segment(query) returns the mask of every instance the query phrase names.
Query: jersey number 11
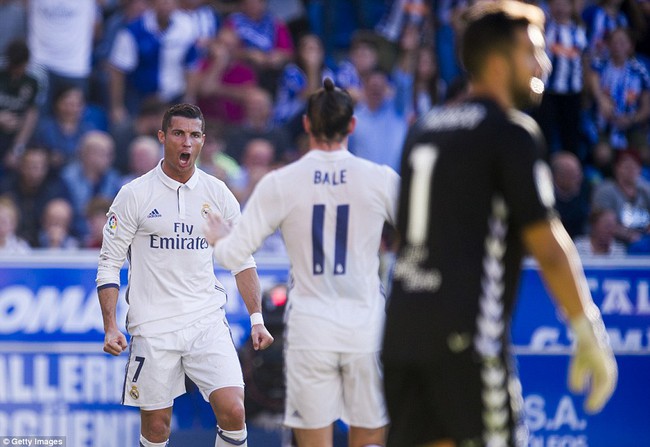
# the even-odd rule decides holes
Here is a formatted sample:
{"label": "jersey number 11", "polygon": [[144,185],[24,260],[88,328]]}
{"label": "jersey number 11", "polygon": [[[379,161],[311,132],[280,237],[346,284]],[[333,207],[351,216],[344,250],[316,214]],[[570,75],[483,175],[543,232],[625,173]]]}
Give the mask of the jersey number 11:
{"label": "jersey number 11", "polygon": [[[334,251],[334,275],[342,275],[346,273],[346,266],[347,244],[349,216],[349,205],[337,205],[336,210],[335,244]],[[325,204],[318,204],[313,206],[312,223],[313,274],[321,276],[324,272],[324,263],[325,257],[323,244],[325,213]]]}

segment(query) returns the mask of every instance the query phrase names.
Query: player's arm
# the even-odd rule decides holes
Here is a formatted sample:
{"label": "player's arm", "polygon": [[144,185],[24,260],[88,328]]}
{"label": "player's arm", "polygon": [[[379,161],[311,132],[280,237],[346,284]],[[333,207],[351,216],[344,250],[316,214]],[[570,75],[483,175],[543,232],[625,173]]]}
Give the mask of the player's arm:
{"label": "player's arm", "polygon": [[115,285],[109,285],[104,287],[98,288],[98,294],[102,315],[105,335],[103,351],[116,356],[127,348],[126,338],[119,329],[117,324],[116,313],[117,302],[119,294],[119,288]]}
{"label": "player's arm", "polygon": [[525,226],[522,235],[524,244],[539,264],[542,276],[555,301],[565,314],[577,340],[576,350],[572,359],[569,372],[569,387],[575,392],[583,392],[590,380],[590,388],[585,405],[586,412],[594,413],[600,411],[612,395],[617,383],[617,365],[609,344],[605,328],[599,310],[592,300],[582,266],[573,242],[557,217],[546,220],[540,220]]}
{"label": "player's arm", "polygon": [[107,221],[103,230],[103,239],[99,257],[96,281],[105,334],[104,343],[104,351],[113,355],[119,355],[127,346],[126,338],[119,329],[116,317],[116,312],[120,283],[120,271],[126,258],[126,254],[134,237],[137,225],[131,216],[135,215],[135,201],[131,192],[127,187],[122,187],[110,208]]}
{"label": "player's arm", "polygon": [[[241,267],[262,244],[265,238],[272,234],[278,227],[283,216],[284,201],[283,194],[276,194],[277,187],[273,179],[273,172],[264,176],[256,186],[246,205],[243,215],[239,215],[239,208],[232,206],[232,216],[209,215],[204,230],[208,242],[215,247],[214,256],[218,263],[227,268],[233,270]],[[237,204],[233,196],[232,201]]]}
{"label": "player's arm", "polygon": [[251,336],[254,350],[265,349],[273,343],[274,339],[265,326],[263,321],[261,305],[261,289],[256,268],[249,268],[239,272],[235,276],[236,283],[240,294],[243,299],[250,316],[251,324]]}

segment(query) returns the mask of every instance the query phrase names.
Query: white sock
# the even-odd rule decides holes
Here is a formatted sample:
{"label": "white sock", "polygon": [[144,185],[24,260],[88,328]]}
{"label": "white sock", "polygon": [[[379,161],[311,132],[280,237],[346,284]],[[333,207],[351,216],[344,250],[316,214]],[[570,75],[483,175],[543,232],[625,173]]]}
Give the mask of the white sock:
{"label": "white sock", "polygon": [[169,440],[167,440],[161,443],[156,443],[149,441],[141,434],[140,437],[140,447],[165,447],[169,445],[169,443],[168,445]]}
{"label": "white sock", "polygon": [[240,447],[247,447],[247,430],[245,424],[243,429],[235,431],[229,431],[221,429],[217,424],[217,435],[215,443],[215,447],[231,447],[235,446]]}

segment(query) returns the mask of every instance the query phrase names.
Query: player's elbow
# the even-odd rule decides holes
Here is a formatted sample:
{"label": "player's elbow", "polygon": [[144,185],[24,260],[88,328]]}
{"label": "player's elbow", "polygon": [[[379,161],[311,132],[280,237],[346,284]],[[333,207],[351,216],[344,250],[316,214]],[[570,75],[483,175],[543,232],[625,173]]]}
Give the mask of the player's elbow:
{"label": "player's elbow", "polygon": [[523,231],[522,236],[524,244],[529,252],[536,260],[542,269],[555,266],[566,260],[567,256],[567,247],[572,243],[570,238],[559,220],[554,219],[550,220],[543,220],[527,226]]}

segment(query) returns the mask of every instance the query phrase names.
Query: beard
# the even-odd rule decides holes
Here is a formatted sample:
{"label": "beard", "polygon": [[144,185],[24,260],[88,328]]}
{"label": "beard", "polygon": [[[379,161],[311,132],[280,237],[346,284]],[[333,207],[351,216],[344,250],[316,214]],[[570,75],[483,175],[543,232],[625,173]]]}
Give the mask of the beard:
{"label": "beard", "polygon": [[519,110],[523,110],[538,106],[541,102],[544,90],[543,82],[538,78],[532,78],[526,83],[521,82],[513,71],[510,83],[510,90],[514,106]]}
{"label": "beard", "polygon": [[534,76],[525,78],[519,74],[515,62],[510,57],[509,61],[510,69],[509,90],[515,107],[520,110],[525,110],[530,108],[539,106],[544,92],[544,82],[539,78]]}

